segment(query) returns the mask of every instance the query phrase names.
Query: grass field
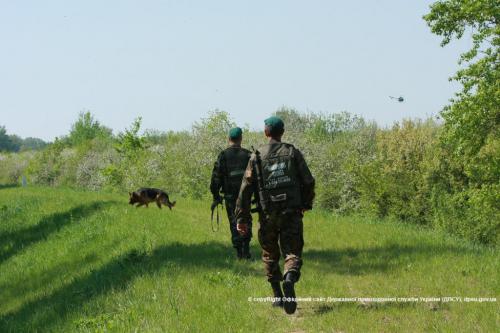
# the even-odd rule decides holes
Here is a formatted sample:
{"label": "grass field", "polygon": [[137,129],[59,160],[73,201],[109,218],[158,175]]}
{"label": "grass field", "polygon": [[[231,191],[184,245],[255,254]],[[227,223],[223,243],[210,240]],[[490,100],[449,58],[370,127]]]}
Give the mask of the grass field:
{"label": "grass field", "polygon": [[[234,259],[226,219],[218,233],[212,233],[209,223],[209,202],[193,201],[179,198],[173,211],[154,207],[137,209],[128,205],[126,195],[83,192],[65,189],[2,187],[0,191],[0,332],[58,331],[172,332],[440,332],[495,332],[500,326],[500,299],[496,302],[311,302],[301,301],[297,313],[289,316],[265,302],[249,301],[249,297],[270,297],[270,290],[264,277],[260,260],[241,262]],[[352,217],[340,218],[318,212],[312,212],[305,217],[305,245],[303,275],[296,289],[299,297],[500,297],[500,251],[471,245],[430,230],[394,223]],[[255,238],[251,249],[255,258],[259,258],[259,248]]]}

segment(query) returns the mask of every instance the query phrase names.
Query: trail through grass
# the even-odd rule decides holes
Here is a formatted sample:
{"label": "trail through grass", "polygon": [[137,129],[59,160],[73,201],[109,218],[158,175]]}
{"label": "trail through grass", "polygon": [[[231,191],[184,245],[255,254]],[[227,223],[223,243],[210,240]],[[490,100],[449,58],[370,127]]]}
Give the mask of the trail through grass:
{"label": "trail through grass", "polygon": [[[500,269],[499,250],[473,246],[433,231],[395,223],[350,217],[339,218],[320,212],[307,213],[304,224],[305,242],[303,275],[296,289],[299,297],[324,297],[324,300],[299,302],[298,312],[291,316],[257,299],[271,294],[263,273],[257,241],[253,239],[252,252],[256,260],[249,262],[235,261],[226,219],[218,233],[212,233],[209,223],[209,203],[178,198],[177,206],[171,211],[154,207],[137,209],[128,205],[126,196],[120,195],[47,188],[17,188],[1,187],[0,192],[0,332],[56,331],[177,332],[393,332],[466,331],[493,332],[500,326],[500,302],[463,302],[465,297],[500,297]],[[329,302],[327,298],[386,297],[448,297],[462,297],[462,302]]]}

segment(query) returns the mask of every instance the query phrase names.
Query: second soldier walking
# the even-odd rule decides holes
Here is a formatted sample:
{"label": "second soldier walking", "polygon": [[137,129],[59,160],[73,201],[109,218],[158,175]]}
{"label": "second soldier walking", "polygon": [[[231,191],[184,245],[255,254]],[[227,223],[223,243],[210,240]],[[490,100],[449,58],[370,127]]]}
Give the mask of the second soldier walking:
{"label": "second soldier walking", "polygon": [[228,135],[229,143],[229,147],[222,151],[218,156],[213,169],[211,180],[210,189],[213,196],[212,210],[224,200],[227,212],[231,234],[231,239],[233,246],[236,250],[237,257],[240,259],[251,259],[249,244],[252,237],[251,228],[251,223],[249,227],[250,232],[244,235],[239,234],[236,227],[236,221],[234,213],[236,201],[240,188],[243,175],[251,154],[250,151],[241,147],[242,137],[242,130],[238,126],[230,130]]}

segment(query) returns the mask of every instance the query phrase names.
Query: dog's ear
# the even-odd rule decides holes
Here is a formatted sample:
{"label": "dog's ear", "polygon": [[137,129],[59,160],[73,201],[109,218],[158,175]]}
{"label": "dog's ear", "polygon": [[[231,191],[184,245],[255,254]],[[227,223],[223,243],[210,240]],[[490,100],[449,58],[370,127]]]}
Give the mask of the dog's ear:
{"label": "dog's ear", "polygon": [[133,196],[131,192],[129,192],[129,197],[132,197]]}

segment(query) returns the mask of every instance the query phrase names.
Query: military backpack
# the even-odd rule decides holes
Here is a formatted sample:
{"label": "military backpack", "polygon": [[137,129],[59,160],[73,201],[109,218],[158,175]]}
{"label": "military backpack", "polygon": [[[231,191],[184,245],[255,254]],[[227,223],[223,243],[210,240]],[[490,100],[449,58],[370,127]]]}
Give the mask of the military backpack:
{"label": "military backpack", "polygon": [[224,170],[224,184],[223,189],[225,199],[235,199],[238,195],[240,188],[243,176],[249,160],[250,156],[250,151],[243,148],[230,147],[223,152],[223,156],[225,163],[226,170]]}
{"label": "military backpack", "polygon": [[269,213],[275,211],[283,211],[289,209],[299,209],[302,205],[300,182],[298,176],[298,172],[294,158],[294,153],[295,149],[293,145],[282,143],[277,144],[272,144],[262,147],[260,152],[261,176],[262,177],[260,195],[266,202],[262,202],[263,210]]}

